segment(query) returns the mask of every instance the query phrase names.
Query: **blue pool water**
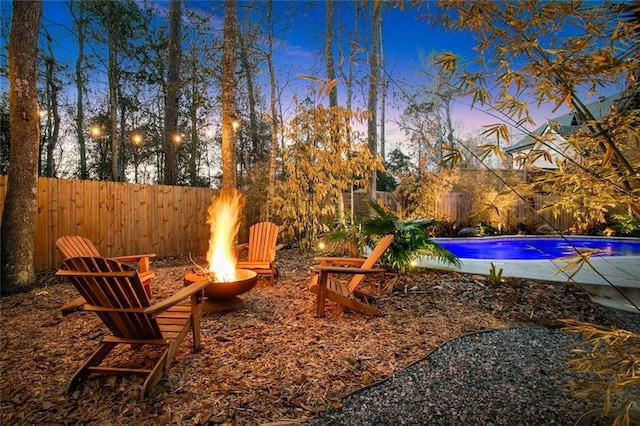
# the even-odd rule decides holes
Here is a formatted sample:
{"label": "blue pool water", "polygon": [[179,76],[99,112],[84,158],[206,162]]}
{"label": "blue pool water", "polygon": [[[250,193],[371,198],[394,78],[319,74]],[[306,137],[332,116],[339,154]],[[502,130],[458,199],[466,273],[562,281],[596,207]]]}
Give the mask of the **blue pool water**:
{"label": "blue pool water", "polygon": [[640,239],[626,238],[594,237],[579,237],[571,236],[564,239],[560,237],[537,237],[522,236],[518,237],[486,237],[464,238],[434,238],[434,241],[454,254],[461,259],[491,259],[514,260],[547,260],[576,255],[578,251],[586,249],[598,251],[591,256],[640,256]]}

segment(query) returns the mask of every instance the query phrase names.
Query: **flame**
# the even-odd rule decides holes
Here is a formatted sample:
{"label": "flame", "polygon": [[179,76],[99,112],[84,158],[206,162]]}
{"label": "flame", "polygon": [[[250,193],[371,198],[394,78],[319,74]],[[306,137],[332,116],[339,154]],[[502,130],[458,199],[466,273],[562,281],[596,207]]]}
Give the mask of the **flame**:
{"label": "flame", "polygon": [[244,199],[241,193],[234,192],[230,193],[224,192],[217,197],[213,196],[211,204],[208,209],[208,214],[207,223],[210,227],[210,231],[209,248],[207,254],[208,270],[214,274],[216,281],[221,282],[235,281],[235,272],[237,260],[237,256],[234,246],[240,223],[240,213],[244,204]]}

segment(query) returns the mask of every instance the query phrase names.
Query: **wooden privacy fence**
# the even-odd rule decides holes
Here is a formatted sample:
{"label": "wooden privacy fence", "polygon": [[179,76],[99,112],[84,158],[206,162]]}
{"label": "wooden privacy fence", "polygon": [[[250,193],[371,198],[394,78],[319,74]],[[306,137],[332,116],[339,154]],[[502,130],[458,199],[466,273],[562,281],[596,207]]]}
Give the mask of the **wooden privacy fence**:
{"label": "wooden privacy fence", "polygon": [[[155,253],[160,257],[186,254],[205,255],[208,246],[209,228],[206,223],[208,207],[217,191],[213,189],[158,185],[146,185],[100,181],[39,178],[35,240],[35,270],[56,269],[63,260],[55,248],[57,238],[64,235],[80,235],[91,239],[104,257],[129,254]],[[478,224],[478,218],[473,216],[474,207],[471,203],[471,194],[451,193],[444,196],[434,207],[436,219],[465,226]],[[506,231],[521,223],[531,227],[545,223],[526,203],[519,201],[498,213],[492,213],[489,219],[492,224],[502,223]],[[366,213],[367,193],[355,192],[354,197],[354,217],[361,217]],[[544,217],[561,230],[572,225],[572,218],[565,213],[556,218],[549,215]],[[391,193],[378,193],[378,198],[393,211],[398,208],[398,195]],[[3,209],[8,176],[0,176],[0,215]],[[537,196],[528,201],[535,207],[541,207],[550,196]],[[350,208],[349,194],[345,194],[345,207]]]}
{"label": "wooden privacy fence", "polygon": [[[556,217],[550,212],[539,213],[535,211],[556,197],[549,195],[535,195],[526,201],[520,200],[505,206],[499,207],[497,211],[490,209],[483,205],[473,205],[473,195],[466,193],[448,193],[435,205],[436,218],[449,222],[469,226],[477,225],[481,221],[491,223],[494,227],[501,226],[506,230],[514,230],[520,223],[532,228],[548,223],[561,230],[565,230],[574,224],[573,216],[567,212],[562,211]],[[479,210],[485,210],[485,214],[474,214]]]}
{"label": "wooden privacy fence", "polygon": [[[42,270],[57,268],[63,259],[54,247],[57,238],[64,235],[80,235],[91,239],[102,254],[107,257],[131,254],[156,253],[159,257],[190,253],[197,255],[205,255],[208,246],[209,228],[207,224],[207,209],[216,190],[208,188],[198,188],[158,185],[146,185],[98,181],[39,178],[35,240],[35,269]],[[7,176],[0,176],[0,213],[3,209],[7,185]]]}
{"label": "wooden privacy fence", "polygon": [[[557,228],[563,230],[568,228],[574,224],[574,220],[570,213],[562,212],[555,218],[549,211],[540,215],[534,210],[541,207],[555,197],[551,195],[535,195],[526,202],[519,200],[509,205],[500,207],[498,211],[488,209],[483,205],[474,205],[474,195],[469,193],[447,193],[431,207],[434,213],[433,218],[449,223],[454,223],[460,226],[474,226],[482,222],[488,222],[497,227],[500,223],[504,230],[514,230],[520,223],[533,228],[545,224],[545,220]],[[365,216],[367,209],[367,194],[363,192],[354,192],[354,216],[359,218]],[[400,204],[399,195],[394,193],[378,192],[377,196],[379,201],[391,210],[397,212]],[[345,205],[350,206],[349,194],[345,194]],[[475,214],[482,210],[488,210],[486,214]]]}

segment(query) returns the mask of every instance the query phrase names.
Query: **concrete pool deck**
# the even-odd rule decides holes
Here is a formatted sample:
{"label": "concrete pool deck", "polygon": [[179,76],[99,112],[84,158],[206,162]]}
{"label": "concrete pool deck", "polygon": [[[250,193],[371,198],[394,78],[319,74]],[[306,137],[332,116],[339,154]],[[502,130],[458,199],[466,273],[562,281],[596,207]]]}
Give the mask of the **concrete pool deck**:
{"label": "concrete pool deck", "polygon": [[[640,313],[636,307],[640,307],[640,256],[597,256],[590,259],[570,280],[589,293],[595,301],[601,305],[636,313]],[[496,270],[502,269],[502,277],[524,278],[547,281],[566,282],[570,279],[570,275],[574,270],[564,272],[560,270],[572,262],[564,260],[512,260],[460,259],[463,267],[459,268],[450,265],[446,265],[431,257],[423,256],[416,262],[416,266],[476,274],[488,275],[491,268],[491,262],[495,265]],[[616,288],[623,292],[633,303],[632,305]]]}

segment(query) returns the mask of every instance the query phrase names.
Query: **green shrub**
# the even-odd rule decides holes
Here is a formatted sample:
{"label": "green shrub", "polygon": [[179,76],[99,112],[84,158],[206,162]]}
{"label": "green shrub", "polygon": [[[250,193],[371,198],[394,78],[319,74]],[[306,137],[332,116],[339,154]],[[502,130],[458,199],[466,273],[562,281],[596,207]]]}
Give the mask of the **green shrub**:
{"label": "green shrub", "polygon": [[333,246],[339,245],[350,247],[346,250],[363,256],[366,247],[373,247],[382,236],[391,234],[395,235],[391,245],[381,258],[380,264],[396,272],[403,272],[420,256],[425,255],[437,257],[442,261],[460,267],[460,261],[456,256],[433,241],[429,235],[429,229],[441,224],[437,221],[421,218],[402,220],[393,213],[376,202],[370,199],[368,203],[372,214],[358,225],[350,226],[339,226],[322,239]]}
{"label": "green shrub", "polygon": [[613,218],[616,222],[613,227],[619,235],[630,236],[640,236],[640,220],[634,217],[628,213],[615,215],[614,214]]}

